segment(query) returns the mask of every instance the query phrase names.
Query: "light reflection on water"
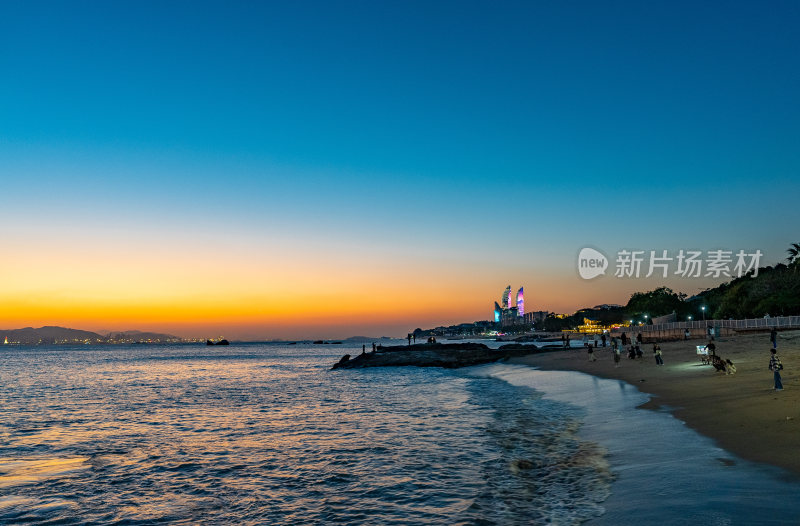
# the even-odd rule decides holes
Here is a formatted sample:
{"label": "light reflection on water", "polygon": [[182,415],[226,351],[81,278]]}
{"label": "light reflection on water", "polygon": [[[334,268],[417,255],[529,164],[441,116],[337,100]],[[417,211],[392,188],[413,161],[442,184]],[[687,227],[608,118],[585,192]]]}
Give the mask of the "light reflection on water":
{"label": "light reflection on water", "polygon": [[187,346],[146,346],[71,348],[13,348],[0,350],[0,522],[54,520],[67,524],[236,522],[242,524],[476,524],[574,523],[601,513],[611,477],[601,449],[575,438],[579,411],[562,403],[544,400],[530,390],[456,371],[414,368],[328,371],[341,354],[361,350],[312,346],[234,345],[224,349]]}

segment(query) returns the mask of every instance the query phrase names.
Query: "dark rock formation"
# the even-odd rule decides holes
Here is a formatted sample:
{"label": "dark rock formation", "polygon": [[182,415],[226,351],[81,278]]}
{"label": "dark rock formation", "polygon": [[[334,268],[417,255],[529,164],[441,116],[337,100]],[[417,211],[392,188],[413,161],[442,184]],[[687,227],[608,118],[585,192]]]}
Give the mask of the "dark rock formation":
{"label": "dark rock formation", "polygon": [[340,367],[346,365],[349,361],[351,357],[351,355],[349,354],[345,354],[340,360],[337,364],[334,365],[334,368]]}
{"label": "dark rock formation", "polygon": [[476,343],[469,343],[449,344],[435,343],[394,346],[389,347],[379,346],[376,352],[362,354],[351,359],[349,355],[345,355],[332,369],[343,369],[370,367],[393,366],[413,366],[455,368],[483,364],[513,357],[536,353],[544,351],[533,345],[514,344],[503,346],[498,349],[491,349],[484,344]]}

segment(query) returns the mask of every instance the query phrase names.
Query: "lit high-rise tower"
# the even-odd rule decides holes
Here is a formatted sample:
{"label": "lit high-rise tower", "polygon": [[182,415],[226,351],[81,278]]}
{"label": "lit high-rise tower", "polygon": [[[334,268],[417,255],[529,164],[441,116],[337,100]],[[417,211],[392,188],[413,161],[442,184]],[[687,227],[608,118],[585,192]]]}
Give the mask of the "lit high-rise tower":
{"label": "lit high-rise tower", "polygon": [[502,309],[508,309],[511,303],[510,298],[511,300],[511,289],[510,285],[505,288],[501,300]]}
{"label": "lit high-rise tower", "polygon": [[517,314],[520,318],[524,316],[524,304],[523,287],[521,287],[517,293],[516,303],[517,307]]}

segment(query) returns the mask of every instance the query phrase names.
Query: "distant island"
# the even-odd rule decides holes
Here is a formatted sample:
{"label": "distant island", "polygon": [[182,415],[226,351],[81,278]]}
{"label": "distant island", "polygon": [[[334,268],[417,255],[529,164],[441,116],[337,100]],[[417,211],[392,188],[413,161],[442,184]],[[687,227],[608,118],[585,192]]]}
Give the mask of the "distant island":
{"label": "distant island", "polygon": [[38,328],[29,327],[17,329],[0,330],[0,344],[35,345],[80,344],[120,344],[143,343],[182,343],[195,341],[168,334],[134,330],[130,331],[112,332],[104,335],[99,333],[76,329],[53,326],[45,326]]}

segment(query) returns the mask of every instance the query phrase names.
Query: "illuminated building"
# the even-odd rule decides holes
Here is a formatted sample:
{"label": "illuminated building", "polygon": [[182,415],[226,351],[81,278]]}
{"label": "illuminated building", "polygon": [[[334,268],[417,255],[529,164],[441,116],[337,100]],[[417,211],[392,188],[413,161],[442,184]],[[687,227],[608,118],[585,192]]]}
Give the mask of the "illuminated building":
{"label": "illuminated building", "polygon": [[533,311],[529,312],[525,312],[523,316],[524,322],[526,324],[532,325],[538,322],[544,321],[550,313],[547,311]]}
{"label": "illuminated building", "polygon": [[502,294],[500,304],[495,301],[493,314],[495,323],[500,323],[503,327],[507,326],[532,324],[532,318],[525,315],[524,296],[524,288],[520,287],[516,293],[516,298],[509,284],[504,290]]}

